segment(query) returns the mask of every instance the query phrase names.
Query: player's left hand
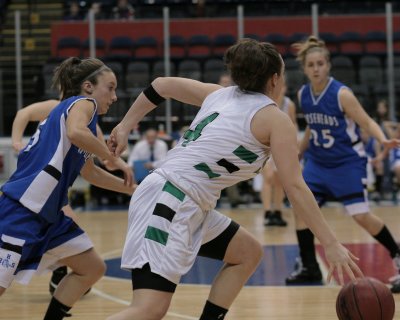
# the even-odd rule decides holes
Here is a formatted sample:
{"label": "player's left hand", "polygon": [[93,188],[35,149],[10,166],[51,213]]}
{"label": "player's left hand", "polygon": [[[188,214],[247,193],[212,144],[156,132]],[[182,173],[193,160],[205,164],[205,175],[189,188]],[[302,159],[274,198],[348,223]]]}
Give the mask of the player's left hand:
{"label": "player's left hand", "polygon": [[364,277],[363,273],[358,266],[355,261],[360,260],[355,256],[351,252],[338,242],[336,242],[326,247],[324,247],[325,251],[326,257],[329,263],[329,271],[327,281],[330,282],[336,269],[338,275],[340,284],[344,286],[344,281],[343,270],[347,273],[351,280],[355,280],[357,276],[358,277]]}

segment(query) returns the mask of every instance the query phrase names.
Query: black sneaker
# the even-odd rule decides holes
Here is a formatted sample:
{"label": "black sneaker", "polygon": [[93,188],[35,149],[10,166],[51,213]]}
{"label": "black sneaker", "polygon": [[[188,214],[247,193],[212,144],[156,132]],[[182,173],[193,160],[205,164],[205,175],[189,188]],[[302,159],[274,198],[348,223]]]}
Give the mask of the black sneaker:
{"label": "black sneaker", "polygon": [[271,217],[272,213],[270,210],[266,210],[264,216],[264,225],[268,225],[267,224],[269,221]]}
{"label": "black sneaker", "polygon": [[265,226],[287,226],[287,223],[282,217],[281,211],[277,210],[270,214],[270,216],[267,222],[265,222]]}
{"label": "black sneaker", "polygon": [[392,285],[390,289],[392,293],[400,293],[400,277],[397,277],[397,279],[391,282],[391,286]]}
{"label": "black sneaker", "polygon": [[303,285],[318,284],[322,284],[322,274],[318,265],[314,265],[316,266],[304,267],[306,266],[300,266],[300,268],[295,270],[290,276],[286,278],[285,283],[286,281],[286,285]]}
{"label": "black sneaker", "polygon": [[61,281],[67,274],[68,273],[66,265],[55,270],[54,269],[49,285],[49,291],[52,296],[58,285]]}

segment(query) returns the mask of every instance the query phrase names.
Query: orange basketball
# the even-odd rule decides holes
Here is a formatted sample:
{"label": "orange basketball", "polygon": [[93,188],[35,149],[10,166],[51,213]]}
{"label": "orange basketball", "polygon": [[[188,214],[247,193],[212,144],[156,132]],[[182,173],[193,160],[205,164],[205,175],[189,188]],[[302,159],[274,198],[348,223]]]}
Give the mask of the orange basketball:
{"label": "orange basketball", "polygon": [[395,304],[393,296],[391,292],[387,286],[375,278],[364,277],[348,283],[341,289],[337,297],[336,304],[336,310],[339,320],[392,320],[395,312]]}

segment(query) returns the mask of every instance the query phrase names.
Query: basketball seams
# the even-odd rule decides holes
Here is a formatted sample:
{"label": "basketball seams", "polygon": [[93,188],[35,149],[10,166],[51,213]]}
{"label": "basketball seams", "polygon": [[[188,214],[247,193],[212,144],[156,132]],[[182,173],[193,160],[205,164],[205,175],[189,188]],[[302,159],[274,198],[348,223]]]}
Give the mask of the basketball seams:
{"label": "basketball seams", "polygon": [[363,320],[362,312],[361,311],[359,307],[358,299],[358,295],[356,294],[357,288],[354,282],[352,282],[351,285],[353,301],[358,313],[359,319],[362,320]]}
{"label": "basketball seams", "polygon": [[380,318],[383,319],[383,308],[381,300],[376,288],[375,287],[375,286],[371,280],[372,279],[367,278],[367,280],[373,291],[378,302],[380,309]]}

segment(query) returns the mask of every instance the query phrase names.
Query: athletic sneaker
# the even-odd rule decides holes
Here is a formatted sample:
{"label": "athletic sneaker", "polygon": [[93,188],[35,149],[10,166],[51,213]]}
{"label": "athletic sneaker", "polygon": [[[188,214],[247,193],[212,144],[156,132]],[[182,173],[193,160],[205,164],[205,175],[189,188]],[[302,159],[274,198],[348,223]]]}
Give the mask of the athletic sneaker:
{"label": "athletic sneaker", "polygon": [[305,284],[303,285],[316,284],[322,284],[322,274],[321,272],[318,264],[307,266],[302,265],[301,261],[296,261],[296,267],[297,267],[290,276],[286,278],[285,283],[286,281],[286,285],[300,285]]}
{"label": "athletic sneaker", "polygon": [[[391,288],[391,292],[394,293],[400,293],[400,274],[399,274],[395,276],[390,278],[389,281],[390,281],[392,286]],[[400,254],[398,253],[393,259],[393,263],[395,267],[398,271],[400,273]]]}
{"label": "athletic sneaker", "polygon": [[397,277],[393,277],[390,279],[391,283],[391,287],[390,289],[392,293],[400,293],[400,276],[395,276]]}
{"label": "athletic sneaker", "polygon": [[270,218],[272,214],[273,213],[269,210],[266,210],[264,216],[264,225],[268,225],[266,224],[268,223]]}
{"label": "athletic sneaker", "polygon": [[287,226],[287,222],[282,218],[282,214],[281,211],[277,210],[270,214],[268,221],[265,222],[265,226]]}

